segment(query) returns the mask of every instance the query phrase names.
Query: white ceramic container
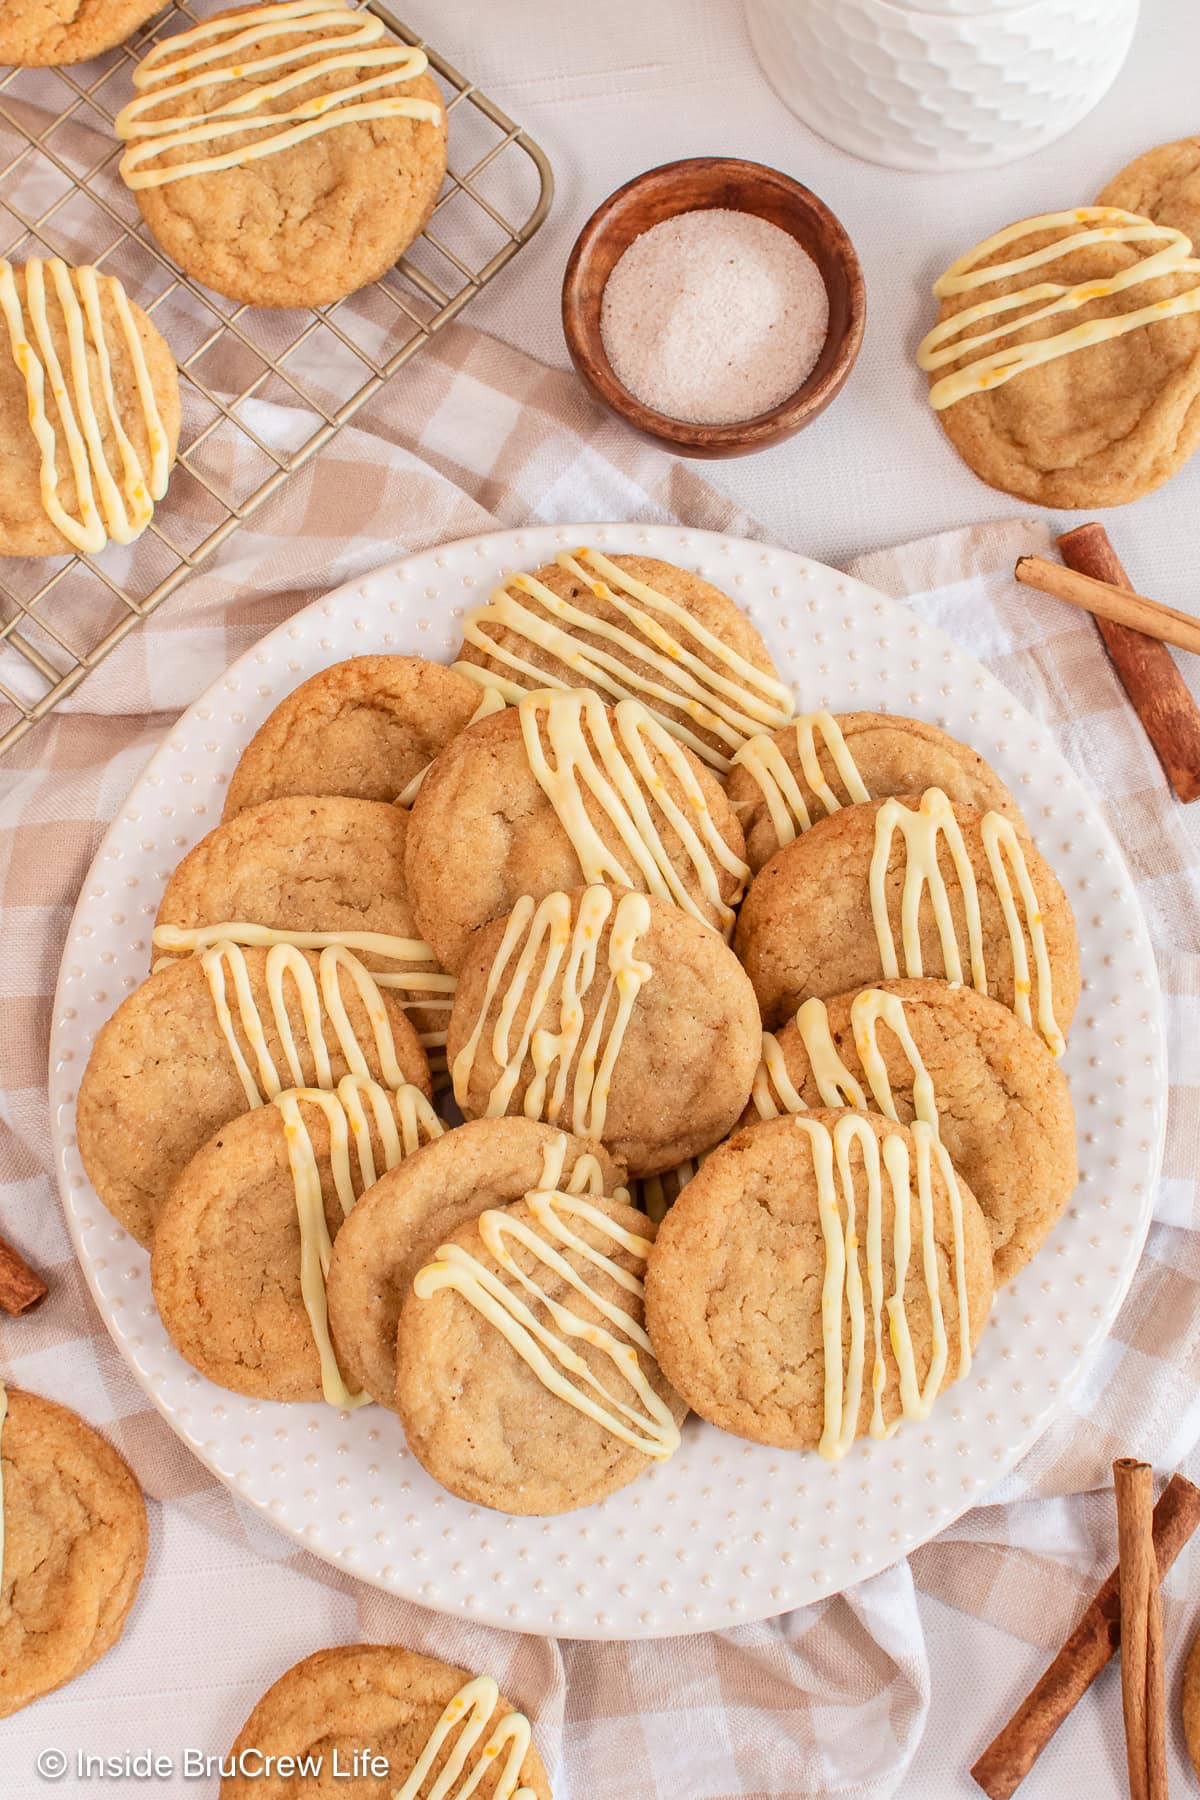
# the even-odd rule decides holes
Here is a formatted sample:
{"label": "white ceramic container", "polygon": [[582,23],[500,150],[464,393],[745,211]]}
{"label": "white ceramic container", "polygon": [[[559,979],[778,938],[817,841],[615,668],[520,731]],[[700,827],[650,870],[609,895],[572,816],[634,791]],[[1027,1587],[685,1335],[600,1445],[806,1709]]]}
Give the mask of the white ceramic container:
{"label": "white ceramic container", "polygon": [[745,0],[749,33],[766,75],[788,108],[829,141],[867,160],[916,171],[992,167],[1028,155],[1064,135],[1088,113],[1110,87],[1127,53],[1137,21],[1138,0]]}

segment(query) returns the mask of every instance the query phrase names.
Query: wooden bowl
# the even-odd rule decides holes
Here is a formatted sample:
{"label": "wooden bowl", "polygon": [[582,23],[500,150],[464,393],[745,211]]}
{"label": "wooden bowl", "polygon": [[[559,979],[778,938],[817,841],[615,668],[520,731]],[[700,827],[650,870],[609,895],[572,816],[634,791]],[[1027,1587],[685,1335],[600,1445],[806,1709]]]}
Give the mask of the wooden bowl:
{"label": "wooden bowl", "polygon": [[[843,225],[816,195],[783,173],[758,163],[736,159],[700,157],[668,163],[641,174],[609,196],[585,224],[567,262],[562,291],[563,327],[570,355],[581,377],[600,400],[639,431],[687,455],[714,458],[744,454],[779,443],[805,427],[827,407],[844,384],[861,346],[866,316],[865,286],[857,256]],[[722,207],[754,214],[786,230],[817,263],[830,300],[828,331],[820,356],[802,386],[775,407],[753,418],[722,424],[694,423],[671,418],[642,404],[619,382],[605,352],[600,329],[601,297],[614,265],[637,236],[659,222],[684,212]]]}

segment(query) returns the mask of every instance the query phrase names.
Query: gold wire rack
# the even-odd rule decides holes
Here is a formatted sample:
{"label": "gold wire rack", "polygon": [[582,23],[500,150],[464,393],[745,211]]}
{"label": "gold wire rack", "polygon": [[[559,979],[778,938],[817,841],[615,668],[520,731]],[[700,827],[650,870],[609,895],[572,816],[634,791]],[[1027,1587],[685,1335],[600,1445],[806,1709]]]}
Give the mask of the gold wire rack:
{"label": "gold wire rack", "polygon": [[228,0],[176,0],[152,25],[106,56],[76,68],[0,70],[0,254],[14,261],[45,253],[100,266],[118,277],[169,342],[180,368],[183,428],[170,490],[145,533],[130,547],[109,546],[99,558],[0,559],[0,754],[12,747],[59,703],[407,362],[487,285],[540,228],[550,208],[554,180],[544,151],[468,79],[376,0],[364,1],[402,41],[425,48],[449,113],[450,169],[432,218],[397,265],[382,280],[326,308],[300,311],[258,309],[223,300],[183,275],[148,234],[116,168],[123,147],[112,132],[115,114],[133,92],[132,70],[151,42],[228,4]]}

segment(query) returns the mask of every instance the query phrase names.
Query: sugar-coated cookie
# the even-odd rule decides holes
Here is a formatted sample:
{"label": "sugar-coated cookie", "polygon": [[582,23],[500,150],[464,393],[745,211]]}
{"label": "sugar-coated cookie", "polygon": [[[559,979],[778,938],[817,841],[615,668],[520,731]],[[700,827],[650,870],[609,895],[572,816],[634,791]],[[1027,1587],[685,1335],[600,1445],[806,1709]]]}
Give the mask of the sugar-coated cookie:
{"label": "sugar-coated cookie", "polygon": [[421,931],[446,969],[459,971],[474,929],[510,912],[519,899],[601,882],[653,893],[728,935],[747,875],[741,831],[716,776],[635,701],[622,701],[612,710],[583,690],[529,693],[518,705],[469,726],[436,761],[413,804],[406,863],[409,892]]}
{"label": "sugar-coated cookie", "polygon": [[97,1035],[78,1093],[77,1124],[80,1155],[99,1198],[141,1243],[150,1244],[156,1218],[171,1185],[197,1151],[226,1123],[287,1087],[332,1086],[348,1073],[367,1074],[393,1090],[409,1082],[430,1094],[428,1061],[396,995],[379,990],[358,960],[333,947],[317,954],[280,946],[267,950],[224,945],[160,969],[129,996]]}
{"label": "sugar-coated cookie", "polygon": [[519,901],[512,914],[475,932],[461,970],[446,1043],[456,1099],[466,1118],[523,1113],[601,1141],[638,1177],[667,1170],[726,1136],[746,1103],[758,1061],[761,1023],[753,988],[735,956],[717,934],[669,903],[632,891],[598,886]]}
{"label": "sugar-coated cookie", "polygon": [[998,1001],[967,988],[932,980],[899,980],[830,999],[806,1001],[776,1035],[764,1034],[763,1056],[744,1123],[812,1108],[855,1107],[896,1116],[906,1125],[919,1115],[935,1126],[952,1163],[971,1188],[990,1226],[996,1286],[1011,1280],[1037,1250],[1066,1205],[1077,1181],[1074,1116],[1066,1075],[1041,1038]]}
{"label": "sugar-coated cookie", "polygon": [[127,40],[143,24],[163,9],[164,0],[5,0],[0,12],[0,64],[34,67],[69,65],[89,60]]}
{"label": "sugar-coated cookie", "polygon": [[61,556],[77,550],[97,555],[109,542],[130,543],[145,529],[166,488],[177,449],[181,418],[178,374],[171,352],[157,329],[113,276],[89,267],[71,268],[60,259],[30,259],[18,267],[0,258],[0,434],[5,448],[0,463],[0,556]]}
{"label": "sugar-coated cookie", "polygon": [[328,1312],[339,1361],[347,1378],[385,1406],[395,1407],[397,1330],[401,1306],[417,1271],[444,1239],[489,1207],[503,1206],[538,1187],[598,1195],[620,1193],[625,1171],[598,1145],[525,1118],[479,1120],[454,1129],[387,1172],[361,1199],[335,1238],[327,1283]]}
{"label": "sugar-coated cookie", "polygon": [[686,1408],[664,1379],[646,1338],[641,1288],[655,1229],[645,1216],[614,1198],[568,1195],[561,1191],[533,1191],[505,1207],[489,1209],[451,1233],[416,1275],[401,1310],[397,1344],[397,1405],[409,1448],[435,1480],[463,1499],[510,1513],[546,1515],[580,1508],[606,1497],[675,1452]]}
{"label": "sugar-coated cookie", "polygon": [[488,671],[488,679],[512,703],[525,691],[545,687],[589,687],[610,705],[624,698],[637,698],[676,736],[718,772],[727,772],[733,752],[752,734],[781,726],[795,709],[791,691],[778,677],[761,637],[737,604],[699,575],[654,558],[606,553],[585,547],[569,550],[531,574],[513,573],[465,621],[461,660]]}
{"label": "sugar-coated cookie", "polygon": [[756,876],[739,917],[735,948],[754,984],[766,1026],[776,1028],[809,996],[825,998],[903,975],[965,981],[997,998],[1039,1029],[1058,1054],[1078,1000],[1080,977],[1074,919],[1063,888],[1030,840],[1000,815],[953,805],[935,788],[921,797],[894,798],[845,808],[825,819],[774,856]]}
{"label": "sugar-coated cookie", "polygon": [[994,234],[956,261],[935,284],[940,318],[921,346],[917,358],[930,377],[930,399],[951,442],[974,472],[994,487],[1045,507],[1088,508],[1126,504],[1160,485],[1179,469],[1200,442],[1200,312],[1196,308],[1198,277],[1188,236],[1115,206],[1080,207],[1028,219]]}
{"label": "sugar-coated cookie", "polygon": [[[713,1151],[659,1226],[646,1280],[646,1322],[662,1371],[700,1416],[739,1436],[784,1448],[817,1448],[836,1461],[860,1435],[882,1436],[901,1418],[925,1418],[940,1390],[965,1371],[991,1305],[992,1271],[988,1226],[966,1183],[950,1189],[938,1164],[932,1130],[920,1122],[910,1128],[869,1113],[819,1110],[755,1124]],[[931,1237],[936,1254],[927,1261],[922,1247]]]}
{"label": "sugar-coated cookie", "polygon": [[836,715],[820,712],[801,715],[769,736],[755,736],[737,754],[725,789],[745,834],[747,861],[756,873],[777,850],[809,828],[817,820],[850,804],[939,787],[952,801],[1001,812],[1019,826],[1022,817],[1009,791],[979,753],[925,721],[887,714],[861,712]]}
{"label": "sugar-coated cookie", "polygon": [[385,275],[424,226],[435,205],[446,167],[446,111],[424,53],[398,41],[380,19],[341,0],[271,0],[211,16],[155,45],[140,61],[134,79],[139,92],[117,115],[115,129],[128,144],[119,166],[152,234],[190,276],[229,298],[262,307],[324,306]]}
{"label": "sugar-coated cookie", "polygon": [[0,1410],[7,1409],[0,1426],[0,1542],[3,1548],[0,1581],[0,1717],[9,1716],[84,1672],[118,1640],[144,1571],[148,1544],[146,1508],[134,1475],[111,1445],[74,1412],[32,1393],[0,1385]]}
{"label": "sugar-coated cookie", "polygon": [[380,987],[398,995],[427,1050],[444,1043],[453,986],[418,936],[403,875],[408,813],[395,805],[331,796],[290,796],[251,805],[206,835],[181,861],[167,883],[153,933],[153,961],[196,952],[223,937],[264,948],[279,940],[315,949],[335,940],[344,944],[372,971]]}
{"label": "sugar-coated cookie", "polygon": [[1124,209],[1183,232],[1191,239],[1194,250],[1200,251],[1200,135],[1155,147],[1133,160],[1109,182],[1098,197],[1097,205]]}
{"label": "sugar-coated cookie", "polygon": [[288,1090],[272,1102],[232,1119],[192,1158],[172,1185],[156,1221],[151,1263],[154,1298],[164,1325],[180,1353],[207,1378],[240,1394],[280,1401],[355,1402],[359,1387],[347,1383],[330,1335],[321,1266],[356,1201],[375,1181],[445,1129],[425,1096],[412,1085],[393,1092],[348,1075],[334,1091]]}
{"label": "sugar-coated cookie", "polygon": [[226,821],[254,804],[288,795],[333,795],[393,803],[468,722],[481,701],[477,684],[443,666],[417,657],[371,655],[336,663],[300,684],[267,717],[243,753],[230,780],[223,812]]}
{"label": "sugar-coated cookie", "polygon": [[[419,1800],[454,1762],[462,1777],[445,1796],[471,1794],[474,1800],[551,1800],[550,1786],[527,1719],[500,1693],[494,1680],[393,1645],[355,1644],[316,1652],[287,1670],[258,1701],[225,1761],[239,1763],[243,1750],[260,1753],[246,1760],[247,1773],[228,1774],[221,1781],[220,1800],[293,1800],[298,1776],[276,1768],[279,1758],[320,1760],[322,1771],[314,1788],[309,1777],[300,1777],[306,1794],[346,1792],[347,1800]],[[270,1758],[271,1773],[262,1773],[263,1759]],[[368,1750],[376,1760],[368,1766],[363,1756]]]}

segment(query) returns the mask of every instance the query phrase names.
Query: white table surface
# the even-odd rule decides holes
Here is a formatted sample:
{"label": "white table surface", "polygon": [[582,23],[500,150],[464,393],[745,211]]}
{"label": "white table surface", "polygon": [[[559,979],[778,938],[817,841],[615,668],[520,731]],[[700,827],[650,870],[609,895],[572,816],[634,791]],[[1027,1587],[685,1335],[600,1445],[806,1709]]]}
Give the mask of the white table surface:
{"label": "white table surface", "polygon": [[[841,218],[858,250],[867,284],[868,319],[864,346],[847,388],[823,417],[792,442],[748,458],[699,465],[784,544],[831,562],[930,532],[1024,511],[1023,504],[987,488],[958,460],[923,398],[927,383],[913,365],[914,348],[934,317],[929,285],[946,264],[983,235],[1025,215],[1090,202],[1123,163],[1153,144],[1200,131],[1195,74],[1200,46],[1198,0],[1142,0],[1141,20],[1129,59],[1109,94],[1081,125],[1035,157],[992,171],[938,175],[893,171],[860,161],[817,138],[784,107],[763,77],[748,40],[740,0],[436,0],[410,0],[408,14],[540,140],[553,162],[558,190],[553,214],[512,273],[472,306],[471,321],[552,364],[568,365],[558,311],[563,266],[575,236],[596,205],[624,180],[657,163],[700,153],[742,156],[777,166],[815,190]],[[1200,461],[1200,456],[1164,489],[1104,519],[1136,585],[1172,605],[1200,612]],[[1066,514],[1063,529],[1089,515]]]}
{"label": "white table surface", "polygon": [[[820,140],[786,110],[762,76],[745,31],[741,0],[501,0],[442,0],[409,14],[536,136],[551,157],[558,183],[555,210],[509,280],[497,282],[472,309],[471,321],[554,365],[569,364],[558,318],[561,275],[570,245],[595,206],[618,185],[650,165],[694,154],[738,155],[774,164],[802,181],[831,205],[850,233],[863,265],[869,297],[865,343],[847,388],[821,420],[792,442],[752,457],[699,465],[711,480],[749,510],[779,542],[831,562],[932,532],[1029,510],[978,481],[951,450],[926,403],[912,352],[933,317],[929,286],[945,264],[984,234],[1024,215],[1092,201],[1113,173],[1150,145],[1200,131],[1195,75],[1200,45],[1200,0],[1145,0],[1132,52],[1113,89],[1089,117],[1058,143],[1022,162],[989,172],[932,176],[887,170],[859,161]],[[920,1602],[934,1680],[930,1724],[901,1793],[913,1800],[965,1800],[980,1793],[967,1776],[983,1716],[999,1720],[1045,1665],[1045,1655],[929,1599]],[[1103,519],[1135,585],[1172,605],[1200,614],[1200,455],[1164,489]],[[1118,1676],[1109,1669],[1020,1791],[1029,1800],[1096,1800],[1125,1793]],[[1171,1747],[1173,1791],[1188,1792],[1192,1776],[1176,1729]],[[1200,1607],[1200,1557],[1175,1577]],[[1058,529],[1082,522],[1087,514],[1063,514]]]}

